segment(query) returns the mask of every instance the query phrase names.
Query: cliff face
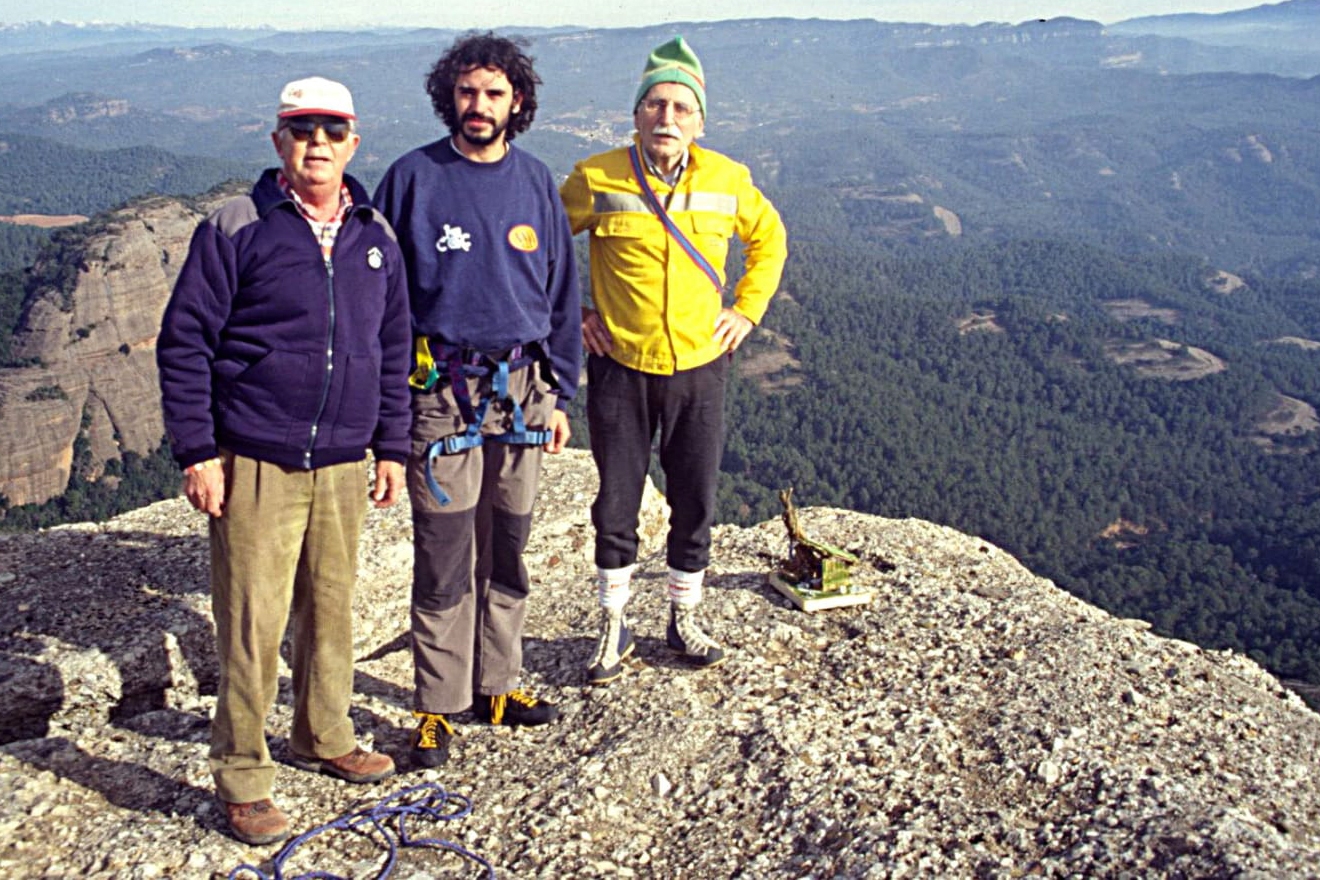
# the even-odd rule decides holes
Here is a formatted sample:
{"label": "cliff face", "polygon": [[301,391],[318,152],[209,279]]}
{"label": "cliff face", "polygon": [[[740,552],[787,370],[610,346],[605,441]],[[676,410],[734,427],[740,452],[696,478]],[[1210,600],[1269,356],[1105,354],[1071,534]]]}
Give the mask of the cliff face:
{"label": "cliff face", "polygon": [[[533,589],[524,641],[527,688],[561,705],[563,719],[541,730],[494,729],[460,713],[451,763],[360,788],[294,769],[287,761],[288,677],[267,730],[279,765],[274,796],[302,833],[424,781],[471,799],[472,814],[444,823],[414,822],[412,835],[450,840],[490,861],[501,878],[1317,877],[1320,847],[1320,718],[1250,660],[1155,636],[1143,622],[1115,619],[1056,588],[983,540],[931,524],[808,507],[800,512],[806,535],[857,554],[856,581],[878,590],[872,606],[802,614],[765,583],[787,546],[783,523],[717,528],[704,605],[709,631],[732,652],[725,666],[696,673],[676,662],[664,646],[664,499],[649,495],[630,622],[639,645],[624,677],[604,689],[583,686],[597,625],[589,509],[596,482],[589,454],[548,456],[528,554]],[[274,848],[246,848],[225,835],[207,769],[208,718],[215,701],[204,520],[180,498],[99,523],[0,538],[0,873],[7,877],[222,877],[243,862],[270,870]],[[407,503],[370,515],[360,555],[354,717],[359,736],[407,769],[413,674],[407,639],[411,539]],[[297,869],[374,877],[387,855],[377,839],[339,832],[315,836],[298,850]],[[399,877],[474,876],[454,852],[403,850],[395,870]]]}
{"label": "cliff face", "polygon": [[43,289],[27,302],[14,345],[14,356],[35,361],[39,366],[0,370],[0,491],[12,505],[43,502],[64,492],[71,474],[75,439],[84,431],[90,450],[90,479],[99,477],[106,461],[119,459],[125,451],[148,453],[163,440],[154,350],[160,319],[197,222],[232,192],[189,203],[171,198],[144,199],[102,217],[80,248],[77,277],[71,290]]}

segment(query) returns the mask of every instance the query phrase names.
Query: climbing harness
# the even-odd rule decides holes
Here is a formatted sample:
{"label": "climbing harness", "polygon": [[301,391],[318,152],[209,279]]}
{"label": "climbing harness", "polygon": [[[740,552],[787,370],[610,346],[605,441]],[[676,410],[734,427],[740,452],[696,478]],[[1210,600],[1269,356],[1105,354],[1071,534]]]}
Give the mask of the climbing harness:
{"label": "climbing harness", "polygon": [[465,796],[448,792],[436,783],[423,783],[403,790],[387,797],[374,806],[348,814],[302,834],[286,843],[272,860],[273,873],[268,874],[253,865],[242,864],[228,874],[229,880],[243,876],[245,872],[261,880],[349,880],[343,876],[315,870],[295,875],[284,875],[284,866],[299,846],[317,836],[335,830],[362,833],[369,837],[379,833],[388,851],[385,863],[375,880],[385,880],[394,868],[400,848],[429,848],[451,851],[485,868],[485,876],[493,880],[496,876],[493,866],[485,859],[454,842],[428,837],[412,837],[408,820],[414,817],[442,821],[451,821],[467,817],[472,811],[472,801]]}
{"label": "climbing harness", "polygon": [[[436,345],[434,352],[427,336],[417,336],[415,350],[416,366],[409,379],[410,386],[428,392],[441,380],[443,366],[459,410],[467,427],[464,432],[441,438],[431,443],[425,451],[426,464],[425,475],[428,488],[441,506],[447,505],[452,500],[434,478],[432,464],[438,456],[455,454],[483,445],[486,439],[510,445],[541,446],[551,441],[553,433],[550,429],[529,430],[520,403],[509,394],[509,377],[511,372],[541,363],[545,358],[531,353],[532,346],[516,346],[498,358],[476,351],[446,344]],[[480,432],[491,400],[507,401],[512,416],[512,430],[488,437]],[[474,406],[468,388],[467,377],[492,375],[491,393]],[[553,373],[547,368],[543,371],[554,388]]]}
{"label": "climbing harness", "polygon": [[656,195],[645,175],[637,145],[633,144],[629,149],[629,157],[634,175],[647,201],[670,235],[696,265],[712,282],[717,292],[723,294],[723,286],[717,271],[697,248],[678,227]]}

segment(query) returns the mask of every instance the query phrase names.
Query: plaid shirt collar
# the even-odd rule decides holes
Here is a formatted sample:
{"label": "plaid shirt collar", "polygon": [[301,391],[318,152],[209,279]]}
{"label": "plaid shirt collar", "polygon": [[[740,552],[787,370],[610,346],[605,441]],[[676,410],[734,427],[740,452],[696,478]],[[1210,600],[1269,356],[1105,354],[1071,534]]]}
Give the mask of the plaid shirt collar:
{"label": "plaid shirt collar", "polygon": [[281,170],[277,179],[282,192],[293,201],[300,213],[307,221],[321,248],[323,258],[329,262],[338,232],[347,213],[353,206],[351,194],[346,184],[341,184],[339,205],[334,217],[328,221],[320,221],[316,219]]}
{"label": "plaid shirt collar", "polygon": [[339,207],[334,217],[329,221],[317,221],[313,216],[303,200],[298,194],[282,171],[278,175],[278,184],[283,193],[292,200],[304,217],[314,224],[335,223],[341,223],[348,210],[352,208],[353,204],[352,197],[347,184],[341,183]]}

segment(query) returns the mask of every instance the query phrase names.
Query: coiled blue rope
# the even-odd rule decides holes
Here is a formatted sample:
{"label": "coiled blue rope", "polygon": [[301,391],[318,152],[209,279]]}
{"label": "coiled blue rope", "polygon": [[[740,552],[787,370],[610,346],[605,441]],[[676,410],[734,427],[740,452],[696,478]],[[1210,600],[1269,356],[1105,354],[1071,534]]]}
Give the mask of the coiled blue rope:
{"label": "coiled blue rope", "polygon": [[451,851],[484,867],[488,878],[495,879],[494,867],[485,859],[454,842],[428,837],[412,837],[408,824],[410,819],[416,817],[439,821],[451,821],[467,817],[472,811],[472,802],[467,796],[447,792],[437,783],[423,783],[395,793],[375,805],[343,816],[291,839],[276,855],[272,861],[273,873],[268,875],[255,866],[243,864],[231,871],[227,878],[234,880],[247,872],[262,880],[349,880],[339,875],[316,870],[296,875],[284,875],[284,865],[299,846],[315,837],[333,830],[360,831],[368,835],[379,834],[388,851],[388,856],[376,880],[385,880],[394,868],[400,848],[425,847]]}

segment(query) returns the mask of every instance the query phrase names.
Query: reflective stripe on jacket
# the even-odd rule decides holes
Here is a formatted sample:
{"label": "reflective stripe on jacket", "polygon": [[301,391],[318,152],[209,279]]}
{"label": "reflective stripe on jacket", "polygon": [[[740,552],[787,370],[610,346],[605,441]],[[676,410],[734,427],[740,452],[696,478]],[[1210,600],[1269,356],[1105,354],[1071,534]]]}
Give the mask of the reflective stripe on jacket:
{"label": "reflective stripe on jacket", "polygon": [[[708,364],[722,353],[712,334],[723,300],[707,276],[671,237],[650,209],[631,168],[626,147],[580,161],[560,190],[573,233],[590,230],[590,272],[593,301],[613,339],[612,359],[646,373],[667,374]],[[723,282],[730,238],[735,235],[744,243],[745,271],[735,288],[733,309],[758,324],[778,285],[787,252],[785,228],[775,208],[754,185],[748,168],[722,155],[692,144],[687,167],[675,188],[648,174],[650,185],[679,228],[718,271]]]}

